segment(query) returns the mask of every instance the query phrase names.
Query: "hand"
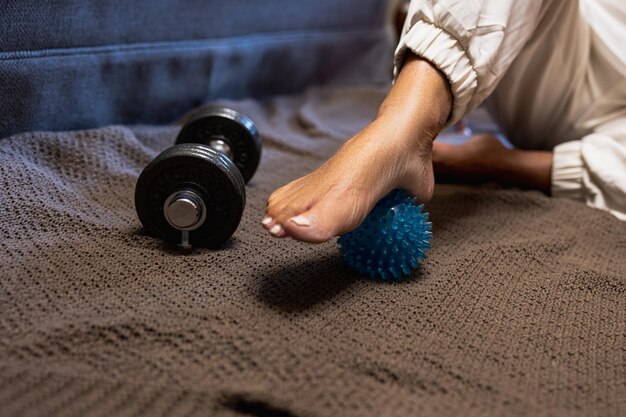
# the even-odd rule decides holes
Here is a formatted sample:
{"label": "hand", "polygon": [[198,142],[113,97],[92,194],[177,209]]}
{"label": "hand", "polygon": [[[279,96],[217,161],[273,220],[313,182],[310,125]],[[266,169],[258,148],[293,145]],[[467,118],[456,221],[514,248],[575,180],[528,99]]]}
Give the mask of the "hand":
{"label": "hand", "polygon": [[436,180],[456,182],[482,182],[497,179],[497,168],[500,162],[507,158],[509,151],[495,136],[489,133],[485,133],[474,136],[462,145],[454,145],[436,141],[433,144],[432,157]]}
{"label": "hand", "polygon": [[540,190],[549,194],[551,183],[552,152],[546,151],[526,151],[518,149],[507,149],[493,134],[485,133],[474,136],[462,145],[453,145],[434,141],[432,157],[436,180],[441,181],[472,183],[491,181],[496,181],[504,185]]}

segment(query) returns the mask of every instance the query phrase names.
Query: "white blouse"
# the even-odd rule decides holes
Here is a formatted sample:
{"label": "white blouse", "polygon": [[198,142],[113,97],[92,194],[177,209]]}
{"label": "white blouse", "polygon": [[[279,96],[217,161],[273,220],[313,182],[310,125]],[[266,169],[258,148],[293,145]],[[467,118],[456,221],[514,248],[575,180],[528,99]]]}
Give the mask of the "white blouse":
{"label": "white blouse", "polygon": [[510,141],[519,148],[553,150],[552,194],[583,200],[591,206],[609,211],[621,220],[626,220],[626,0],[412,0],[401,38],[395,56],[395,70],[397,75],[408,50],[432,62],[448,77],[454,98],[452,115],[449,124],[454,123],[486,100],[486,104]]}

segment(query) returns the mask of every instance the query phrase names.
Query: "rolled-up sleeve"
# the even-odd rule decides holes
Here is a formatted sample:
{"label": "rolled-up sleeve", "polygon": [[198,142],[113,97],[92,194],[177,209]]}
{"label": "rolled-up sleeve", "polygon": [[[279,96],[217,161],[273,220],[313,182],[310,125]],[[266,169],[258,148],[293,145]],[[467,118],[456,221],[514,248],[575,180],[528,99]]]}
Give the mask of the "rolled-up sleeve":
{"label": "rolled-up sleeve", "polygon": [[477,0],[473,1],[451,0],[412,0],[399,44],[396,50],[394,64],[396,77],[409,51],[431,62],[448,78],[453,96],[453,110],[448,124],[455,123],[478,105],[491,94],[510,65],[534,32],[546,3],[552,0]]}
{"label": "rolled-up sleeve", "polygon": [[623,117],[586,136],[578,141],[567,142],[559,145],[554,149],[552,171],[552,194],[556,197],[564,197],[576,199],[586,202],[589,206],[608,211],[619,219],[626,221],[626,117]]}

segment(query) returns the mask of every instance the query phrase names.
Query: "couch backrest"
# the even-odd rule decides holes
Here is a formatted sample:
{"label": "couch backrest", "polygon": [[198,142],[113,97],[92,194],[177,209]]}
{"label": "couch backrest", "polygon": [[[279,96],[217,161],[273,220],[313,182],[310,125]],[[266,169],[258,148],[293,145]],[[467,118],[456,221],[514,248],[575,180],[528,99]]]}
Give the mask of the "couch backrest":
{"label": "couch backrest", "polygon": [[98,1],[64,0],[51,2],[9,0],[4,3],[0,16],[0,137],[31,130],[60,130],[88,128],[115,123],[168,123],[192,107],[216,98],[264,97],[270,95],[297,92],[312,84],[381,82],[388,76],[390,48],[383,28],[386,2],[382,0],[169,0]]}

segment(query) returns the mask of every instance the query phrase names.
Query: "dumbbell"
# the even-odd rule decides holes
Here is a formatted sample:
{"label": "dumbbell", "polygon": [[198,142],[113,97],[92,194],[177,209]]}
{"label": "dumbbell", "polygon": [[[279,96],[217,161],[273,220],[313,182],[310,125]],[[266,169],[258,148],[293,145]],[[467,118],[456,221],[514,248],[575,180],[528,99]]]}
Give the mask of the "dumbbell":
{"label": "dumbbell", "polygon": [[148,232],[176,245],[181,249],[189,250],[194,246],[219,247],[233,235],[239,225],[245,206],[245,186],[255,173],[261,157],[261,141],[257,129],[250,118],[234,110],[221,107],[209,107],[192,114],[181,130],[177,137],[175,146],[168,148],[147,165],[138,178],[135,190],[135,206],[140,221]]}

